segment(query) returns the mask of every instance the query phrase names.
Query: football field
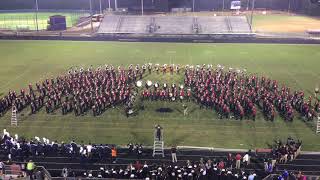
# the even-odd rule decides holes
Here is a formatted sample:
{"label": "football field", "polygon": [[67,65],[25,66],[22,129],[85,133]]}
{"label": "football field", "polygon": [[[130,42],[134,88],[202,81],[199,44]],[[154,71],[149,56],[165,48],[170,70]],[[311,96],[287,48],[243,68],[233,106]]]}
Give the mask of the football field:
{"label": "football field", "polygon": [[[314,88],[320,85],[320,45],[244,44],[215,44],[153,43],[96,42],[48,41],[0,41],[0,97],[6,95],[10,89],[18,91],[22,88],[27,88],[29,83],[34,84],[47,78],[55,77],[60,74],[66,73],[70,67],[87,67],[91,65],[95,67],[106,64],[125,65],[141,63],[178,64],[211,64],[215,66],[219,64],[229,67],[247,69],[248,73],[272,78],[279,81],[279,85],[285,84],[293,90],[303,90],[308,96],[313,94]],[[63,116],[60,109],[51,114],[46,114],[44,108],[36,114],[30,116],[30,106],[18,114],[19,127],[10,127],[10,120],[11,112],[6,113],[0,120],[0,129],[6,128],[12,133],[17,133],[21,136],[30,138],[36,136],[49,138],[50,140],[67,141],[74,139],[78,142],[111,143],[125,145],[130,142],[151,145],[153,141],[153,128],[155,124],[161,124],[164,128],[165,145],[182,145],[227,148],[264,148],[275,139],[285,139],[289,136],[301,139],[303,143],[303,150],[315,150],[320,151],[319,135],[315,135],[315,122],[305,122],[297,115],[293,122],[286,122],[278,116],[274,122],[266,121],[259,112],[256,121],[249,120],[219,119],[215,111],[202,109],[193,102],[188,102],[189,116],[183,116],[183,108],[180,102],[158,102],[144,102],[145,109],[140,111],[137,115],[127,118],[122,107],[111,108],[98,117],[93,117],[91,111],[80,117],[75,117],[73,113]],[[183,83],[183,75],[172,75],[168,74],[145,76],[144,80],[181,84]],[[172,112],[164,113],[158,112],[157,108],[172,108]]]}

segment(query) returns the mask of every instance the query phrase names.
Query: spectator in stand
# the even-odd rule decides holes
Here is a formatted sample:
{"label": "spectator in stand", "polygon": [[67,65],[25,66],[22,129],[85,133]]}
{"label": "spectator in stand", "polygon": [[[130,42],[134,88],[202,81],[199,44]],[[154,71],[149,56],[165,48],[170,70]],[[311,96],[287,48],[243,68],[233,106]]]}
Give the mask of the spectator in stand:
{"label": "spectator in stand", "polygon": [[273,171],[273,168],[272,163],[270,160],[268,163],[268,171],[267,171],[270,175]]}
{"label": "spectator in stand", "polygon": [[264,159],[263,157],[264,164],[264,168],[265,172],[268,172],[268,164],[269,158],[268,160],[267,155],[265,155]]}
{"label": "spectator in stand", "polygon": [[31,179],[29,180],[33,180],[33,174],[35,169],[35,165],[32,160],[29,160],[28,164],[27,162],[27,176]]}
{"label": "spectator in stand", "polygon": [[250,163],[250,157],[248,153],[248,151],[243,158],[243,164],[244,162],[245,166],[248,166]]}
{"label": "spectator in stand", "polygon": [[66,167],[62,169],[62,171],[61,176],[65,178],[67,178],[69,176],[69,172],[68,167],[67,169]]}
{"label": "spectator in stand", "polygon": [[111,161],[112,163],[116,163],[117,153],[117,151],[114,145],[111,150]]}
{"label": "spectator in stand", "polygon": [[206,162],[205,166],[207,170],[211,170],[212,166],[212,161],[210,159]]}
{"label": "spectator in stand", "polygon": [[235,158],[236,162],[236,168],[235,166],[236,169],[240,169],[242,156],[238,153]]}
{"label": "spectator in stand", "polygon": [[285,179],[286,180],[289,176],[289,172],[286,170],[285,169],[282,175],[283,179]]}
{"label": "spectator in stand", "polygon": [[172,158],[172,162],[175,163],[177,162],[177,158],[176,153],[177,150],[175,146],[172,146],[171,151]]}
{"label": "spectator in stand", "polygon": [[135,169],[138,171],[143,167],[141,163],[139,162],[141,161],[136,161],[136,163],[134,165]]}
{"label": "spectator in stand", "polygon": [[271,159],[272,165],[273,170],[277,162],[277,157],[275,153],[273,153],[272,156],[272,161]]}
{"label": "spectator in stand", "polygon": [[218,168],[221,170],[225,169],[225,165],[223,160],[219,160],[221,161],[218,163]]}
{"label": "spectator in stand", "polygon": [[307,177],[304,175],[303,174],[300,170],[296,176],[296,179],[299,180],[307,180]]}
{"label": "spectator in stand", "polygon": [[142,144],[136,144],[135,147],[135,149],[138,159],[142,156],[143,150]]}
{"label": "spectator in stand", "polygon": [[248,177],[248,180],[255,180],[255,178],[256,174],[253,172],[252,171]]}
{"label": "spectator in stand", "polygon": [[228,153],[227,160],[227,167],[231,169],[232,169],[233,158],[231,153]]}
{"label": "spectator in stand", "polygon": [[3,173],[4,174],[5,167],[3,162],[1,160],[0,163],[0,177]]}
{"label": "spectator in stand", "polygon": [[128,155],[132,155],[134,151],[134,145],[131,143],[130,143],[127,145],[128,149]]}
{"label": "spectator in stand", "polygon": [[282,163],[287,163],[288,156],[288,152],[287,147],[288,146],[284,145],[280,148],[280,151],[281,157],[279,162]]}
{"label": "spectator in stand", "polygon": [[87,150],[87,154],[88,158],[91,158],[92,153],[92,149],[93,147],[89,141],[89,146],[88,144],[86,148]]}

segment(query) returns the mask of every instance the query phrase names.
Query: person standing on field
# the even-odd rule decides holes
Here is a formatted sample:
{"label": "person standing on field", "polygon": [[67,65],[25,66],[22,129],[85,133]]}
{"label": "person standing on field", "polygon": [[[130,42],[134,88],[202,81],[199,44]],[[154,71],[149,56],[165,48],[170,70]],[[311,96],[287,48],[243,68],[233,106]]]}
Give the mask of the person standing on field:
{"label": "person standing on field", "polygon": [[171,151],[172,158],[172,162],[175,163],[177,162],[177,158],[176,153],[177,150],[175,146],[172,146]]}

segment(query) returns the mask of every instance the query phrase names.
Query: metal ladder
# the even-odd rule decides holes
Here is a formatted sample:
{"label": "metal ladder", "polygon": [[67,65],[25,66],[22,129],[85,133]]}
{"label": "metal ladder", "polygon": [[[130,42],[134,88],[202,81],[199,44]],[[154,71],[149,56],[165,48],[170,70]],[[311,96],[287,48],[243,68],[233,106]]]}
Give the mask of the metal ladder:
{"label": "metal ladder", "polygon": [[116,30],[116,33],[119,33],[121,29],[122,24],[124,20],[124,17],[122,16],[120,16],[117,24],[116,28],[115,32]]}
{"label": "metal ladder", "polygon": [[320,133],[320,114],[318,114],[317,121],[317,126],[316,124],[317,129],[316,127],[316,133]]}
{"label": "metal ladder", "polygon": [[153,157],[157,155],[162,155],[160,156],[164,157],[164,146],[163,133],[163,129],[161,130],[161,134],[160,141],[157,137],[157,131],[155,128],[154,137],[153,153]]}
{"label": "metal ladder", "polygon": [[17,116],[17,110],[15,106],[13,104],[12,109],[11,124],[11,126],[17,126],[18,125]]}

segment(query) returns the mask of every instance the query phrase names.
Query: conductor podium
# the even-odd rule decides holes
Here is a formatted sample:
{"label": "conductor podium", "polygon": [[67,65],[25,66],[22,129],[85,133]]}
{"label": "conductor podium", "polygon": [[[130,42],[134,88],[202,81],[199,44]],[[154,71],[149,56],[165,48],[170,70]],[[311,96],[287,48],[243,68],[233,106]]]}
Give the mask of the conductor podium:
{"label": "conductor podium", "polygon": [[160,156],[164,157],[164,143],[163,134],[163,130],[160,125],[158,125],[155,127],[154,136],[154,140],[153,153],[153,157],[155,157],[157,155],[162,155]]}

